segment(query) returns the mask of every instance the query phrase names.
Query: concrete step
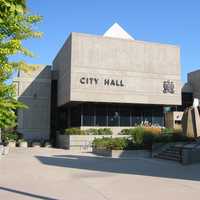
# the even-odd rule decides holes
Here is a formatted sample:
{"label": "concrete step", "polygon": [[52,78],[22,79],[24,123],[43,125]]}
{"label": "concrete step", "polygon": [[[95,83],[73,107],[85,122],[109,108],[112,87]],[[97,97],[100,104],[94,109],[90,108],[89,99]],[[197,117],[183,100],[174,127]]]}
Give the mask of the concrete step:
{"label": "concrete step", "polygon": [[176,158],[180,158],[180,154],[173,154],[165,152],[162,152],[157,155],[159,156],[163,156]]}
{"label": "concrete step", "polygon": [[179,154],[181,152],[178,150],[166,149],[167,150],[163,150],[166,152],[175,154]]}
{"label": "concrete step", "polygon": [[180,152],[181,148],[176,146],[171,146],[167,148],[162,151],[153,157],[157,158],[164,159],[168,160],[181,161],[181,157]]}
{"label": "concrete step", "polygon": [[180,161],[180,158],[169,156],[160,155],[156,155],[155,158],[163,159],[176,161]]}

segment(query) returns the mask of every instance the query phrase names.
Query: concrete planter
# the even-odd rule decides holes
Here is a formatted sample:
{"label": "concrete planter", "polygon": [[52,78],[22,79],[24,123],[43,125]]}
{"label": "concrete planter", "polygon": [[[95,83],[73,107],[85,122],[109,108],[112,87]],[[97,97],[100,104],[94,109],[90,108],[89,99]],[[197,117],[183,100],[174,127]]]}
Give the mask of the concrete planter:
{"label": "concrete planter", "polygon": [[9,141],[8,144],[9,147],[12,148],[16,147],[16,141]]}
{"label": "concrete planter", "polygon": [[122,135],[64,135],[58,134],[57,137],[57,146],[60,148],[68,149],[73,150],[88,151],[92,151],[92,143],[95,138],[112,137],[116,138],[117,137],[128,137],[130,136]]}
{"label": "concrete planter", "polygon": [[0,159],[2,154],[3,156],[4,146],[3,145],[0,145]]}
{"label": "concrete planter", "polygon": [[4,146],[3,150],[3,154],[1,155],[7,155],[9,153],[10,147],[8,146]]}
{"label": "concrete planter", "polygon": [[22,141],[19,143],[19,147],[26,148],[28,147],[28,142],[26,141]]}
{"label": "concrete planter", "polygon": [[45,148],[51,148],[52,146],[50,142],[45,142],[44,145]]}
{"label": "concrete planter", "polygon": [[151,156],[151,151],[149,150],[114,150],[98,149],[93,149],[93,153],[98,155],[110,157],[115,158],[134,158],[132,159],[137,158],[150,158]]}
{"label": "concrete planter", "polygon": [[32,147],[37,147],[35,148],[41,147],[41,146],[40,142],[32,142]]}

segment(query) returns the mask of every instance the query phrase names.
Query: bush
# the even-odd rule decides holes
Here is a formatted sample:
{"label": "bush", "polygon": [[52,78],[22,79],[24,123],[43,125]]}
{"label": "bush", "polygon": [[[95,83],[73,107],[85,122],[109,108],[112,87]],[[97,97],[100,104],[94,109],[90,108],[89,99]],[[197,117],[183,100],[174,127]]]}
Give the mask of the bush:
{"label": "bush", "polygon": [[85,135],[85,131],[84,131],[79,128],[68,128],[64,130],[64,134],[67,135]]}
{"label": "bush", "polygon": [[146,146],[142,144],[137,144],[132,141],[132,140],[125,138],[96,138],[93,142],[93,148],[99,149],[110,150],[134,150],[149,149],[149,146]]}
{"label": "bush", "polygon": [[143,127],[137,127],[130,130],[130,132],[134,143],[135,142],[137,144],[143,144],[143,140],[145,131]]}
{"label": "bush", "polygon": [[85,130],[85,134],[88,135],[112,135],[113,134],[111,130],[112,129],[106,128],[102,128],[94,129],[96,128],[93,128]]}
{"label": "bush", "polygon": [[144,127],[144,131],[149,133],[153,135],[160,135],[161,133],[161,128],[157,127]]}
{"label": "bush", "polygon": [[171,134],[172,135],[174,131],[173,128],[163,128],[161,132],[163,134],[169,134],[167,135]]}
{"label": "bush", "polygon": [[18,134],[15,132],[3,132],[2,135],[2,141],[5,143],[7,143],[11,141],[17,141],[18,139]]}
{"label": "bush", "polygon": [[122,129],[119,134],[122,135],[131,135],[131,130],[134,128],[130,128],[128,129]]}
{"label": "bush", "polygon": [[124,150],[126,147],[127,143],[126,140],[128,139],[122,138],[96,138],[95,140],[94,138],[93,144],[92,144],[94,148],[99,149],[114,150]]}

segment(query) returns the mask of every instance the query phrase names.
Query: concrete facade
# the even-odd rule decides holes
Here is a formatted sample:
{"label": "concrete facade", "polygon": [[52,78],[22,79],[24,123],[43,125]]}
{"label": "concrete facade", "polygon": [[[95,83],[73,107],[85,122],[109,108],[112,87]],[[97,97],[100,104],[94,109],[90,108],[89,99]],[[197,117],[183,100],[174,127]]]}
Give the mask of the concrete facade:
{"label": "concrete facade", "polygon": [[[26,139],[49,139],[50,135],[50,128],[55,132],[61,128],[72,127],[81,127],[82,129],[100,126],[105,127],[112,126],[113,132],[119,132],[124,126],[128,127],[135,126],[134,120],[139,116],[134,110],[140,109],[141,121],[144,120],[150,116],[153,124],[153,115],[155,115],[154,120],[156,124],[163,123],[163,111],[165,106],[174,106],[181,105],[181,88],[180,75],[181,71],[180,60],[180,48],[174,45],[162,44],[140,41],[129,38],[122,39],[114,37],[98,36],[72,32],[55,58],[52,67],[40,67],[31,74],[26,74],[21,72],[16,80],[18,99],[25,103],[30,108],[18,111],[18,131],[24,134]],[[84,107],[77,108],[78,114],[74,105],[81,105],[85,103],[99,104],[104,103],[107,110],[106,117],[106,124],[97,123],[96,116],[96,112],[98,105],[95,105],[94,111],[95,115],[92,125],[82,124]],[[112,103],[124,106],[128,105],[134,107],[138,106],[141,108],[134,108],[127,115],[127,111],[123,113],[123,108],[119,111],[115,110],[109,116],[108,109]],[[146,109],[148,113],[144,113],[144,106],[152,106],[151,113]],[[60,122],[60,115],[64,115],[64,127]],[[121,123],[123,119],[127,121],[127,116],[131,118],[128,121],[129,125]],[[116,120],[117,125],[109,122],[117,118],[120,120]],[[76,125],[72,125],[74,121],[78,121]],[[120,29],[120,33],[126,34]],[[136,113],[133,120],[133,113]]]}
{"label": "concrete facade", "polygon": [[[59,90],[58,95],[58,106],[60,106],[71,101],[92,102],[108,102],[125,103],[148,104],[173,105],[181,105],[180,61],[180,49],[176,46],[159,44],[134,40],[110,38],[77,33],[72,33],[55,59],[53,63],[53,70],[59,70],[58,85]],[[174,93],[163,93],[163,83],[168,80],[172,81],[174,85]],[[105,79],[113,83],[114,84],[105,85]]]}
{"label": "concrete facade", "polygon": [[200,70],[198,70],[188,73],[188,83],[192,91],[194,99],[195,98],[196,98],[200,99]]}
{"label": "concrete facade", "polygon": [[19,110],[17,114],[18,116],[18,126],[17,130],[24,135],[25,139],[31,140],[34,139],[49,139],[50,129],[50,110],[51,88],[51,70],[50,66],[44,67],[41,66],[36,70],[34,72],[28,73],[19,72],[19,76],[15,79],[15,83],[17,87],[17,96],[20,101],[26,104],[29,108]]}

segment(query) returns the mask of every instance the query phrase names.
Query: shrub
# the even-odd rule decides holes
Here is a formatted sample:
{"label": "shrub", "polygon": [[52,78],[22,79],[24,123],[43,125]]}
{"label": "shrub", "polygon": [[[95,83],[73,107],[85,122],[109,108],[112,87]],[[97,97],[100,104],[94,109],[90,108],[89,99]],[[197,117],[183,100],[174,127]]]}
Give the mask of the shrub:
{"label": "shrub", "polygon": [[94,148],[99,149],[114,150],[122,150],[126,148],[127,144],[126,140],[128,139],[122,138],[96,138],[95,140],[94,138],[93,144],[92,144]]}
{"label": "shrub", "polygon": [[85,135],[85,131],[84,131],[79,128],[67,128],[66,130],[65,128],[64,134],[67,135]]}
{"label": "shrub", "polygon": [[86,135],[98,135],[98,129],[92,128],[85,130]]}
{"label": "shrub", "polygon": [[169,134],[167,135],[171,134],[172,135],[174,131],[173,128],[163,128],[161,132],[163,134]]}
{"label": "shrub", "polygon": [[134,150],[149,149],[149,146],[141,144],[137,144],[132,141],[132,140],[125,138],[96,138],[93,142],[93,148],[99,149],[110,150]]}
{"label": "shrub", "polygon": [[18,137],[18,134],[15,132],[3,132],[2,135],[2,139],[4,143],[7,143],[11,141],[17,141]]}
{"label": "shrub", "polygon": [[134,143],[135,142],[137,144],[142,144],[143,143],[143,139],[144,135],[145,132],[143,127],[137,127],[130,130],[130,132]]}
{"label": "shrub", "polygon": [[157,135],[161,134],[161,128],[157,127],[144,127],[144,131],[149,133],[153,135]]}
{"label": "shrub", "polygon": [[111,140],[110,149],[115,150],[122,150],[126,149],[127,144],[126,140],[128,139],[122,138],[112,138]]}
{"label": "shrub", "polygon": [[111,142],[111,138],[95,138],[92,143],[93,148],[100,149],[108,149],[109,147]]}
{"label": "shrub", "polygon": [[93,128],[85,130],[85,133],[88,135],[112,135],[113,134],[111,129],[107,128],[102,128],[94,129],[96,128]]}
{"label": "shrub", "polygon": [[97,129],[98,131],[98,135],[112,135],[113,134],[111,129],[109,128],[101,128]]}
{"label": "shrub", "polygon": [[131,128],[127,129],[122,129],[119,134],[122,135],[131,135],[131,129],[132,129],[134,128]]}

